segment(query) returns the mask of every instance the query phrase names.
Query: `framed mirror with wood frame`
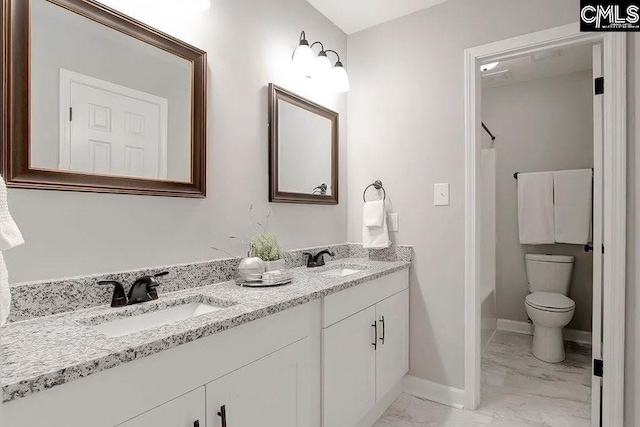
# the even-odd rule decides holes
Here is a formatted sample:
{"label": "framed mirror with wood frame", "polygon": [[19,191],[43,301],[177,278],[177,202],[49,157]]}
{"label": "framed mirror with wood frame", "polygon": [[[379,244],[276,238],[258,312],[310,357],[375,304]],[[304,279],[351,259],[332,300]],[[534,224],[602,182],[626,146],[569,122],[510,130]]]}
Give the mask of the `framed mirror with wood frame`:
{"label": "framed mirror with wood frame", "polygon": [[333,111],[274,84],[269,84],[269,184],[269,202],[288,203],[337,205],[339,200],[339,114]]}
{"label": "framed mirror with wood frame", "polygon": [[206,143],[207,63],[205,52],[93,0],[2,0],[2,173],[8,187],[180,197],[203,198],[206,194]]}

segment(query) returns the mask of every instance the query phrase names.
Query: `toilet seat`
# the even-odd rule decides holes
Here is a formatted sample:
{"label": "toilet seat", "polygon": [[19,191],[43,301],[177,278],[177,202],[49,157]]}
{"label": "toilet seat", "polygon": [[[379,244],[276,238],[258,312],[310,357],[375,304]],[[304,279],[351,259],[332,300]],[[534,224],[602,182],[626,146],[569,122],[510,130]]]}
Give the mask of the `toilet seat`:
{"label": "toilet seat", "polygon": [[575,309],[575,302],[569,298],[561,294],[548,292],[535,292],[527,296],[525,302],[529,306],[539,310],[551,312],[568,312]]}

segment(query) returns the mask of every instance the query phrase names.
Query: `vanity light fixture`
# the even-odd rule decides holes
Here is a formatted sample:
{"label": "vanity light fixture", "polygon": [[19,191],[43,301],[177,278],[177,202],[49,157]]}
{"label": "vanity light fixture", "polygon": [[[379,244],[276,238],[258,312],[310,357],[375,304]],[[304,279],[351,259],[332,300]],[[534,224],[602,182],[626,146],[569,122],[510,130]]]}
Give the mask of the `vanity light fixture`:
{"label": "vanity light fixture", "polygon": [[348,75],[340,59],[339,55],[336,51],[332,50],[326,50],[326,52],[331,52],[335,54],[337,58],[337,61],[334,66],[331,73],[332,86],[334,90],[338,93],[342,93],[350,91],[350,85]]}
{"label": "vanity light fixture", "polygon": [[483,72],[489,71],[495,68],[499,63],[500,62],[494,62],[492,63],[484,64],[480,66],[480,71]]}
{"label": "vanity light fixture", "polygon": [[[315,80],[337,93],[341,93],[348,92],[350,87],[348,75],[340,59],[339,55],[336,51],[329,49],[325,49],[323,44],[319,41],[315,41],[310,45],[306,38],[305,31],[301,31],[299,45],[294,52],[292,60],[294,68],[298,74]],[[329,51],[337,56],[337,62],[333,66],[327,55]],[[315,45],[320,45],[320,51],[316,57],[312,49]]]}
{"label": "vanity light fixture", "polygon": [[299,75],[306,77],[310,77],[313,69],[315,56],[306,38],[306,34],[302,30],[300,37],[299,45],[294,52],[292,60],[293,65]]}

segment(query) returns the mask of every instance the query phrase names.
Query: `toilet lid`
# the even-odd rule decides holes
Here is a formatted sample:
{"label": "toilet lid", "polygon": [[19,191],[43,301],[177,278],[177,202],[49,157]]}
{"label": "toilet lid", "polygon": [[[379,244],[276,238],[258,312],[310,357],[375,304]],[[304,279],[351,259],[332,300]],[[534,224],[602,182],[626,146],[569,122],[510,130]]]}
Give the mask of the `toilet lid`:
{"label": "toilet lid", "polygon": [[536,292],[528,295],[525,302],[531,306],[550,311],[566,311],[575,308],[575,302],[569,298],[561,294],[546,292]]}

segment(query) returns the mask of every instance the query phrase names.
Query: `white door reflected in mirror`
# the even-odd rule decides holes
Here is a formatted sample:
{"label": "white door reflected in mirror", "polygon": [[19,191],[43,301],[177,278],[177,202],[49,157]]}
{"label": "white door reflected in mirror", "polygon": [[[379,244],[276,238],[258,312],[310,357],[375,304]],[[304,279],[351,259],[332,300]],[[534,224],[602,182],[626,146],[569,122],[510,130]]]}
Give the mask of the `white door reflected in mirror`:
{"label": "white door reflected in mirror", "polygon": [[32,0],[30,33],[31,43],[31,121],[30,166],[36,169],[107,176],[114,176],[189,183],[192,179],[191,127],[192,117],[192,65],[190,61],[92,20],[45,0]]}

